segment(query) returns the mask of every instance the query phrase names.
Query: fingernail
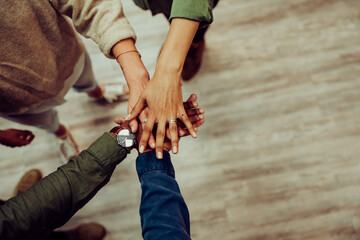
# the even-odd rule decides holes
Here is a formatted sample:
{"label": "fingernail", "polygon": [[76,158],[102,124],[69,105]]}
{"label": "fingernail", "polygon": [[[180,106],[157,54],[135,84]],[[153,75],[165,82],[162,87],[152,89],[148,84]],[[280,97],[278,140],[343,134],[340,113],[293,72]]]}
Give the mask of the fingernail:
{"label": "fingernail", "polygon": [[144,151],[144,146],[140,146],[140,150],[139,148],[140,153],[143,153]]}
{"label": "fingernail", "polygon": [[205,117],[201,114],[200,116],[199,114],[199,118],[202,119]]}
{"label": "fingernail", "polygon": [[200,113],[204,113],[205,112],[204,109],[200,108],[199,111]]}
{"label": "fingernail", "polygon": [[198,106],[198,103],[197,102],[193,102],[193,106],[196,107]]}
{"label": "fingernail", "polygon": [[124,119],[127,120],[130,118],[131,114],[130,114]]}
{"label": "fingernail", "polygon": [[195,139],[197,136],[196,132],[193,132],[192,135]]}
{"label": "fingernail", "polygon": [[182,137],[185,133],[184,130],[180,130],[179,132]]}
{"label": "fingernail", "polygon": [[133,126],[131,126],[131,130],[133,134],[135,131],[135,127]]}
{"label": "fingernail", "polygon": [[153,148],[154,150],[155,146],[155,143],[151,143],[150,145],[152,149]]}
{"label": "fingernail", "polygon": [[177,147],[175,146],[173,146],[173,153],[177,153]]}
{"label": "fingernail", "polygon": [[157,155],[158,157],[158,159],[162,159],[162,153],[159,151]]}

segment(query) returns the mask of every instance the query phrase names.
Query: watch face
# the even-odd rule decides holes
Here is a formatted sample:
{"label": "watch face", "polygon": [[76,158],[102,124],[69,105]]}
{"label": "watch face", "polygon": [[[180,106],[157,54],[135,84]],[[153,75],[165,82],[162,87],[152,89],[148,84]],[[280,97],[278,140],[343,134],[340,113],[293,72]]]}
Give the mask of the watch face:
{"label": "watch face", "polygon": [[136,140],[136,136],[130,130],[126,129],[122,129],[117,135],[117,141],[120,146],[127,148],[134,146]]}

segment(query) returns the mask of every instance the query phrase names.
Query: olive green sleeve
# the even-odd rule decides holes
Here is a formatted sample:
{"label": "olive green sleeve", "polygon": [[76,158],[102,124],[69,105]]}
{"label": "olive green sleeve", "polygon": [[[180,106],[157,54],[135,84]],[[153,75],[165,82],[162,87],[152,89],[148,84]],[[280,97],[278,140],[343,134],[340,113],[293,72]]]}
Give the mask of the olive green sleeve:
{"label": "olive green sleeve", "polygon": [[48,235],[56,228],[61,226],[65,223],[97,193],[109,180],[115,168],[127,155],[126,150],[116,144],[115,137],[108,133],[104,133],[101,137],[94,142],[88,149],[83,151],[76,157],[72,159],[66,164],[60,167],[55,171],[41,180],[26,191],[10,199],[0,206],[0,239],[43,239]]}
{"label": "olive green sleeve", "polygon": [[213,20],[213,15],[212,10],[213,0],[173,0],[172,7],[171,6],[170,20],[174,18],[184,18],[194,20],[200,22],[200,28],[204,27],[210,24]]}
{"label": "olive green sleeve", "polygon": [[212,23],[213,19],[212,7],[214,3],[213,0],[150,0],[152,1],[146,0],[133,0],[137,6],[145,10],[150,9],[153,15],[160,13],[162,13],[167,17],[168,17],[170,21],[174,18],[184,18],[200,22],[200,28],[204,27]]}

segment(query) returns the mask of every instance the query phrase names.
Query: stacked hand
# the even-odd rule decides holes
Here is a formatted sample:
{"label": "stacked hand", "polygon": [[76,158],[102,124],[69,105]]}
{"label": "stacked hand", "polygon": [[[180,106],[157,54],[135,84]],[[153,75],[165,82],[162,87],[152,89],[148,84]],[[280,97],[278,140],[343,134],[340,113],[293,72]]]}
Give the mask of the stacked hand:
{"label": "stacked hand", "polygon": [[[182,103],[183,107],[184,107],[185,113],[190,123],[193,127],[194,131],[197,131],[197,128],[201,126],[205,121],[203,113],[204,113],[204,110],[200,108],[196,108],[198,105],[196,101],[198,97],[193,93],[186,102]],[[176,126],[176,136],[178,139],[182,137],[190,135],[191,133],[185,124],[178,120],[177,119],[176,124],[170,124]],[[173,153],[178,153],[174,151],[173,146],[171,138],[171,132],[168,128],[164,134],[163,145],[161,149],[161,155],[163,150],[169,151],[173,149]],[[137,139],[139,143],[141,143],[141,139],[142,139],[145,132],[144,127],[146,127],[146,123],[139,123],[139,127],[137,133]],[[116,123],[121,124],[126,120],[122,117],[117,117],[115,120]],[[147,147],[141,151],[139,150],[140,153],[152,150],[150,147]],[[156,131],[157,126],[155,125],[153,131]],[[138,148],[142,145],[139,144]]]}
{"label": "stacked hand", "polygon": [[[138,116],[145,107],[148,106],[149,115],[147,121],[143,127],[143,133],[139,143],[140,147],[140,154],[144,151],[148,141],[152,133],[155,124],[157,123],[156,140],[156,150],[158,158],[162,158],[162,151],[165,134],[169,130],[173,153],[178,153],[178,133],[177,124],[171,124],[172,120],[180,119],[189,131],[193,138],[197,137],[196,132],[187,115],[182,101],[181,82],[169,80],[167,84],[163,84],[163,81],[158,81],[157,75],[155,75],[143,92],[128,119],[131,120]],[[196,107],[196,105],[191,105],[191,107]]]}
{"label": "stacked hand", "polygon": [[[120,41],[113,47],[112,51],[114,56],[121,56],[116,58],[123,70],[130,90],[130,97],[132,102],[138,94],[139,98],[135,105],[130,104],[129,99],[129,109],[133,108],[130,115],[127,119],[133,124],[132,129],[134,133],[137,131],[134,119],[139,118],[140,122],[144,123],[140,141],[139,142],[139,150],[141,154],[149,144],[152,148],[156,148],[157,157],[161,160],[164,141],[166,135],[171,141],[173,154],[178,152],[178,128],[177,119],[181,121],[193,138],[197,137],[196,131],[185,110],[183,103],[181,84],[181,75],[185,59],[199,25],[198,21],[182,18],[174,18],[171,22],[169,31],[162,49],[159,56],[154,74],[150,81],[147,83],[148,74],[138,54],[134,53],[136,48],[133,41],[128,39]],[[146,77],[134,78],[129,76],[138,72],[146,72]],[[156,142],[154,145],[153,130],[156,129]],[[142,86],[136,87],[140,82],[147,82]],[[133,96],[132,86],[135,86],[135,95]],[[197,107],[193,105],[190,107]]]}

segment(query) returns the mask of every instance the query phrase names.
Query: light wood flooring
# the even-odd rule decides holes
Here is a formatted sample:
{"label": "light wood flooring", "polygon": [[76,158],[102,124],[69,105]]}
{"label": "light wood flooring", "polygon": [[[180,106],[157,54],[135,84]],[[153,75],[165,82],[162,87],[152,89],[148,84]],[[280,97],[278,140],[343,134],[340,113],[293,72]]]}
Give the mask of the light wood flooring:
{"label": "light wood flooring", "polygon": [[[360,239],[360,0],[220,0],[218,7],[214,10],[215,20],[206,36],[207,44],[201,71],[192,81],[183,83],[184,98],[194,92],[199,95],[199,104],[206,109],[206,123],[200,130],[198,139],[182,139],[179,154],[173,157],[179,184],[190,209],[192,238],[202,240],[353,240]],[[102,189],[87,206],[80,210],[63,228],[70,228],[84,222],[100,222],[110,231],[105,239],[141,240],[141,235],[138,208],[141,193],[134,166],[136,154],[132,153],[116,170],[109,184]],[[53,136],[41,130],[20,125],[0,119],[0,129],[13,127],[32,130],[37,135],[32,144],[26,147],[13,149],[0,146],[0,196],[5,199],[11,195],[14,186],[25,171],[32,168],[39,168],[47,175],[60,165]],[[83,149],[104,132],[113,126],[112,120],[115,115],[126,115],[127,102],[103,106],[90,102],[85,95],[71,91],[68,95],[68,102],[58,108],[61,119],[69,124],[75,138]],[[150,13],[140,10],[129,0],[122,0],[127,15],[138,35],[137,46],[150,73],[153,74],[158,52],[166,36],[168,24],[162,15],[152,17]],[[121,71],[115,61],[106,59],[91,40],[85,40],[86,45],[93,61],[95,75],[101,83],[124,81]]]}

